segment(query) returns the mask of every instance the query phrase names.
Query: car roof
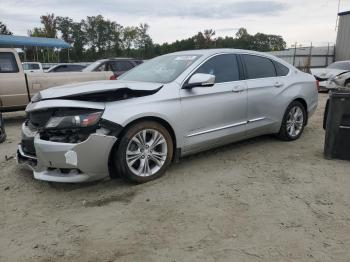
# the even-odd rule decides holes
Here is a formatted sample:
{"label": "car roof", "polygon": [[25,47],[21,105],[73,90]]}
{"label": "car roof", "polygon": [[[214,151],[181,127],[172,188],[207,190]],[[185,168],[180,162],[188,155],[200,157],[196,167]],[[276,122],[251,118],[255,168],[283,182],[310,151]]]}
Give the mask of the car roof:
{"label": "car roof", "polygon": [[110,58],[97,60],[94,62],[99,62],[101,63],[109,61],[119,61],[117,60],[122,61],[120,60],[129,61],[142,61],[142,59],[129,58],[123,57],[118,57],[114,58]]}
{"label": "car roof", "polygon": [[250,50],[239,49],[225,48],[217,48],[215,49],[201,49],[184,51],[180,51],[172,53],[166,54],[169,55],[200,55],[205,57],[209,57],[218,54],[228,53],[237,54],[248,54],[260,56],[264,57],[277,61],[287,67],[291,68],[292,66],[284,60],[273,55],[265,52],[261,52]]}
{"label": "car roof", "polygon": [[251,50],[236,49],[228,48],[217,48],[215,49],[198,49],[194,50],[180,51],[172,53],[166,54],[169,55],[202,55],[209,56],[217,54],[225,53],[242,54],[251,54],[260,55],[276,59],[276,56],[274,56],[270,54],[262,52],[259,52]]}
{"label": "car roof", "polygon": [[74,63],[61,63],[59,64],[58,64],[52,67],[64,66],[75,65],[81,66],[85,66],[80,64]]}

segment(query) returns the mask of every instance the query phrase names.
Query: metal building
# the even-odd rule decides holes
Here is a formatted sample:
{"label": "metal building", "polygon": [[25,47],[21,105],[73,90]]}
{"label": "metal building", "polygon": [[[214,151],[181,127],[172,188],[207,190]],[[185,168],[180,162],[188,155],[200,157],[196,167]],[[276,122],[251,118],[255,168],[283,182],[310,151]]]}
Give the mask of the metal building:
{"label": "metal building", "polygon": [[311,46],[307,47],[295,47],[280,51],[274,51],[268,53],[274,55],[299,68],[323,68],[334,62],[334,57],[335,47],[328,45],[329,46],[315,47]]}
{"label": "metal building", "polygon": [[349,60],[350,60],[350,11],[349,11],[338,13],[339,17],[338,31],[337,33],[336,48],[335,55],[336,61]]}

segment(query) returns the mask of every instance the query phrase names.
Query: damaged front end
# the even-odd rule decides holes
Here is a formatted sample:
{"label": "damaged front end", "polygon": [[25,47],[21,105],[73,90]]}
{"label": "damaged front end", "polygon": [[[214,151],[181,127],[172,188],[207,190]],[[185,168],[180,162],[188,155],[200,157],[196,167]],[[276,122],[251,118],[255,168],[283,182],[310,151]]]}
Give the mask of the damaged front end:
{"label": "damaged front end", "polygon": [[27,119],[22,127],[22,139],[17,152],[19,163],[25,164],[33,169],[35,178],[48,181],[63,182],[82,182],[96,180],[109,176],[109,155],[123,127],[102,118],[107,102],[115,102],[127,99],[135,99],[154,94],[161,89],[162,85],[155,83],[131,83],[119,81],[99,81],[95,82],[82,83],[52,88],[42,91],[34,96],[31,103],[26,107]]}
{"label": "damaged front end", "polygon": [[18,162],[31,167],[35,178],[42,180],[60,182],[82,182],[100,179],[108,176],[108,163],[109,155],[113,146],[122,127],[114,123],[102,119],[103,110],[100,106],[95,108],[54,107],[50,108],[34,109],[30,106],[27,110],[27,119],[22,127],[22,140],[19,145],[17,153],[18,157]]}

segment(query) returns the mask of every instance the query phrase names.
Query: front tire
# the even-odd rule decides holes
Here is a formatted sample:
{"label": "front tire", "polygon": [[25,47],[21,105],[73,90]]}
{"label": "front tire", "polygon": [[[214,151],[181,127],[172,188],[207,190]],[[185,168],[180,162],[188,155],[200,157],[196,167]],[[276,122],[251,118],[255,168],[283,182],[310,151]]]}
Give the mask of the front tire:
{"label": "front tire", "polygon": [[136,183],[144,183],[156,179],[163,175],[166,169],[171,162],[173,155],[173,143],[172,138],[167,129],[157,122],[151,121],[142,121],[130,126],[123,135],[120,140],[118,145],[115,150],[113,160],[117,174],[128,181]]}
{"label": "front tire", "polygon": [[284,115],[282,123],[280,130],[278,134],[278,137],[286,141],[292,141],[296,140],[302,135],[304,128],[306,124],[307,116],[305,107],[299,102],[297,101],[293,101],[288,107]]}

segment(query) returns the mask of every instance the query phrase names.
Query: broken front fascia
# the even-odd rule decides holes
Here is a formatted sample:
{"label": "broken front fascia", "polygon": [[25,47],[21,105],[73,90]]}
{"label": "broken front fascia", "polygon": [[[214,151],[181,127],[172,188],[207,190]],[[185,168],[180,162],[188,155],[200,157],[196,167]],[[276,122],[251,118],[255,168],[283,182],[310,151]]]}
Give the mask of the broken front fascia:
{"label": "broken front fascia", "polygon": [[64,182],[86,182],[101,179],[108,176],[109,172],[108,166],[109,160],[109,155],[117,139],[117,137],[100,134],[91,134],[88,139],[80,143],[75,144],[69,143],[61,143],[43,140],[40,139],[40,135],[36,133],[34,141],[36,156],[28,155],[24,153],[21,145],[19,145],[18,154],[18,163],[27,165],[33,170],[34,176],[37,179],[49,181]]}
{"label": "broken front fascia", "polygon": [[[108,176],[108,171],[109,156],[113,146],[117,139],[117,134],[121,129],[120,125],[101,119],[99,123],[93,128],[86,138],[81,141],[73,142],[67,141],[63,139],[56,141],[50,140],[47,133],[49,129],[45,129],[45,124],[43,123],[33,131],[31,123],[26,122],[22,127],[22,139],[26,139],[26,144],[20,144],[18,151],[18,163],[29,165],[33,169],[34,177],[41,180],[61,182],[86,182],[101,179]],[[28,106],[27,111],[29,118],[31,113],[50,112],[54,113],[57,110],[69,110],[73,107],[76,109],[88,111],[92,109],[97,110],[101,110],[104,108],[101,103],[97,103],[74,101],[52,100],[33,103]],[[28,144],[27,140],[31,140],[36,151],[32,154],[28,154],[23,146]],[[78,132],[86,129],[82,128],[75,130]],[[46,116],[44,123],[51,116]],[[48,106],[47,102],[50,102]]]}
{"label": "broken front fascia", "polygon": [[[61,182],[83,182],[101,179],[108,176],[109,172],[108,168],[109,156],[113,146],[116,141],[116,137],[96,134],[92,134],[86,141],[76,144],[60,143],[42,140],[37,136],[35,138],[34,143],[37,156],[37,166],[34,170],[34,177],[41,180]],[[68,172],[62,172],[62,170],[68,170]]]}

